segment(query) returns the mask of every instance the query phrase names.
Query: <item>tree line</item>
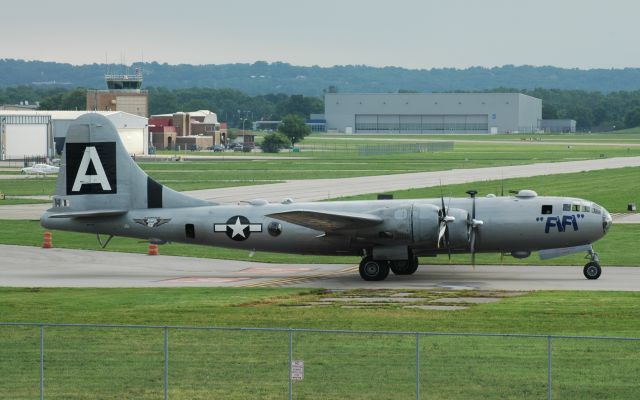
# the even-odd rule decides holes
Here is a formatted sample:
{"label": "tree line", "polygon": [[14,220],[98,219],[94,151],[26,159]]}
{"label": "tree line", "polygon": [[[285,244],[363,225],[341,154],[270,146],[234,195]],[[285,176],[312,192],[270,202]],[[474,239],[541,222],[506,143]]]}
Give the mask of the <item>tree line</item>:
{"label": "tree line", "polygon": [[[293,114],[308,118],[310,113],[324,113],[323,98],[312,96],[277,94],[256,95],[252,96],[235,89],[192,88],[188,89],[173,89],[150,87],[149,92],[149,114],[158,114],[207,109],[217,113],[220,120],[229,123],[230,127],[250,126],[251,122],[263,120],[281,120],[285,115]],[[520,90],[507,88],[497,88],[486,92],[518,92],[542,99],[543,106],[542,115],[544,119],[575,119],[579,131],[610,131],[640,126],[640,90],[605,93],[593,91],[549,89]],[[40,103],[40,109],[49,110],[84,110],[86,106],[86,88],[65,89],[60,87],[30,86],[0,87],[0,104],[16,104],[27,101],[31,104]],[[326,91],[340,91],[339,87],[333,86]]]}
{"label": "tree line", "polygon": [[606,93],[617,91],[640,90],[640,68],[608,69],[573,69],[548,66],[507,65],[496,67],[410,69],[398,67],[374,67],[363,65],[341,65],[329,67],[311,66],[298,66],[280,62],[265,62],[207,65],[173,65],[155,62],[137,63],[130,65],[97,64],[75,65],[51,62],[8,59],[0,59],[0,87],[23,85],[61,85],[69,87],[105,88],[104,73],[133,73],[135,69],[142,70],[146,87],[162,87],[170,89],[183,89],[192,87],[233,88],[253,96],[275,92],[289,94],[303,94],[307,96],[320,96],[325,88],[334,85],[346,92],[357,92],[394,93],[403,89],[423,92],[478,91],[501,87],[527,89],[542,88],[573,89]]}
{"label": "tree line", "polygon": [[[149,115],[172,113],[179,111],[211,110],[217,114],[220,121],[227,122],[230,127],[250,127],[252,122],[257,121],[280,120],[287,115],[293,114],[308,118],[310,113],[324,113],[324,104],[322,98],[309,96],[297,95],[274,94],[251,96],[234,89],[220,89],[198,88],[172,90],[152,87],[147,89],[149,93]],[[58,87],[25,86],[0,88],[0,104],[19,104],[25,101],[32,105],[39,104],[41,110],[86,110],[86,88],[65,89]]]}

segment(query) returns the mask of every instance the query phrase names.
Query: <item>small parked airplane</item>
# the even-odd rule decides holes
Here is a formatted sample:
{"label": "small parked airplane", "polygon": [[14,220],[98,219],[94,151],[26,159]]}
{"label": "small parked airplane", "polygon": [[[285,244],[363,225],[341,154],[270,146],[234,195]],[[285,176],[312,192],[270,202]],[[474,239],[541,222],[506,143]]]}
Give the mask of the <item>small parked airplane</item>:
{"label": "small parked airplane", "polygon": [[[542,259],[586,251],[590,260],[582,270],[587,279],[597,279],[601,273],[598,256],[590,245],[605,235],[612,224],[612,217],[602,206],[579,198],[538,196],[533,190],[522,190],[510,197],[478,197],[476,191],[467,191],[469,197],[404,200],[340,201],[311,203],[295,203],[290,200],[275,204],[260,199],[239,205],[215,204],[179,193],[154,181],[139,168],[127,153],[114,126],[101,115],[89,113],[79,117],[69,129],[52,207],[41,216],[41,226],[51,229],[95,233],[103,248],[114,235],[143,239],[155,243],[180,242],[260,251],[310,254],[362,256],[359,271],[363,280],[376,281],[385,279],[391,269],[396,275],[412,275],[418,268],[418,257],[471,253],[473,263],[477,252],[508,253],[517,258],[524,258],[538,250]],[[110,236],[103,244],[102,234]]]}
{"label": "small parked airplane", "polygon": [[22,173],[25,174],[45,175],[52,174],[58,174],[60,168],[52,165],[39,163],[35,163],[30,167],[26,167],[21,169]]}

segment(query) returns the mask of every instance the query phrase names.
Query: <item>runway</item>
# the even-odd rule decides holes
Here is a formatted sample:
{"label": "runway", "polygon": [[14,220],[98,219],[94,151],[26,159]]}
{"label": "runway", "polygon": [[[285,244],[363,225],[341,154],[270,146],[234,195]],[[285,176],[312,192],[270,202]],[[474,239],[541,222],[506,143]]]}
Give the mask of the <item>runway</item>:
{"label": "runway", "polygon": [[[197,198],[220,203],[234,203],[256,199],[265,199],[271,202],[280,202],[284,199],[292,198],[295,202],[324,200],[339,197],[434,186],[465,183],[487,180],[495,180],[596,170],[640,166],[640,157],[620,157],[614,158],[552,163],[543,163],[509,166],[493,167],[398,174],[332,179],[291,180],[281,183],[211,189],[182,192]],[[50,207],[49,203],[36,205],[24,205],[0,206],[0,219],[39,219],[41,214]]]}
{"label": "runway", "polygon": [[385,289],[456,289],[530,291],[535,290],[551,290],[640,291],[640,268],[628,267],[604,267],[601,278],[594,281],[584,279],[581,267],[547,266],[479,266],[442,265],[436,266],[423,265],[413,276],[396,276],[392,274],[383,282],[365,282],[359,277],[356,264],[278,264],[168,256],[157,256],[99,251],[59,249],[43,249],[35,247],[0,245],[2,260],[0,267],[0,286],[11,287],[208,287],[302,287],[338,289],[368,288]]}

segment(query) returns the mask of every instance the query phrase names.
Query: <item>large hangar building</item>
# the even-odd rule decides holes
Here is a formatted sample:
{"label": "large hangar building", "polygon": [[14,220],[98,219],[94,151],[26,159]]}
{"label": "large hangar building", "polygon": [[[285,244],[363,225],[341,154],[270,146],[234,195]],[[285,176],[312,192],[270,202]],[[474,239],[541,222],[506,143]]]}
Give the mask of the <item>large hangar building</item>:
{"label": "large hangar building", "polygon": [[542,118],[542,100],[520,93],[400,93],[396,94],[328,93],[325,96],[325,112],[326,128],[328,132],[361,133],[523,133],[539,132]]}
{"label": "large hangar building", "polygon": [[[31,110],[0,110],[0,160],[20,160],[26,157],[44,157],[53,158],[62,151],[69,126],[80,116],[87,113],[87,111],[53,111]],[[149,141],[148,128],[148,118],[120,111],[110,111],[108,112],[97,112],[107,118],[114,124],[127,151],[133,155],[143,155],[148,154]]]}

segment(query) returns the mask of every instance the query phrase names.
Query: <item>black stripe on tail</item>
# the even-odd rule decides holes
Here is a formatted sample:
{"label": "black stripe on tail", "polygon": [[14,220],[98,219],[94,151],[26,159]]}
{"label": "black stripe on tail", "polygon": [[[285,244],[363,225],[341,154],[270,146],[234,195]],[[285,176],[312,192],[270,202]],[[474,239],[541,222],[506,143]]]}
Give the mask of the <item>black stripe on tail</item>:
{"label": "black stripe on tail", "polygon": [[148,208],[162,208],[163,206],[162,185],[155,181],[151,177],[147,177],[147,196]]}

